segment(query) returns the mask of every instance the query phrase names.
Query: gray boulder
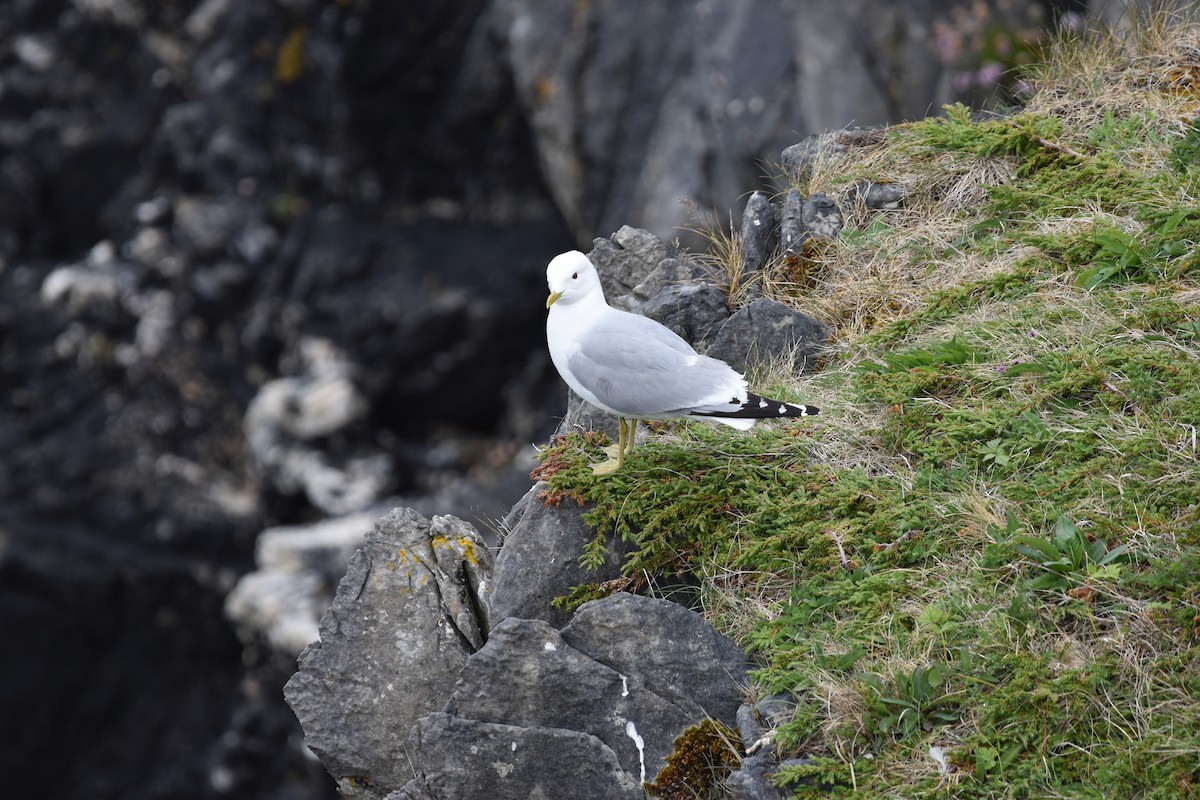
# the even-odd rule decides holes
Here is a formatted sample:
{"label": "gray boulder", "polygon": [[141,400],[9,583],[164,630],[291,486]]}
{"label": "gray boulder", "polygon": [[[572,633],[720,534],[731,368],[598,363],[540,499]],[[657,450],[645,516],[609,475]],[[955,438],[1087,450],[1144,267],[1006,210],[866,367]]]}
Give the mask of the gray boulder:
{"label": "gray boulder", "polygon": [[740,698],[739,685],[743,683],[751,662],[732,641],[716,632],[700,615],[676,603],[625,593],[617,593],[609,597],[583,604],[562,632],[563,640],[572,647],[622,674],[635,675],[653,692],[687,706],[700,706],[708,716],[730,724],[734,721]]}
{"label": "gray boulder", "polygon": [[879,183],[865,180],[857,183],[852,188],[850,197],[853,202],[862,203],[865,208],[877,210],[894,210],[902,206],[908,194],[908,188],[902,184],[892,183]]}
{"label": "gray boulder", "polygon": [[774,207],[765,193],[757,191],[751,194],[743,213],[741,228],[742,262],[741,267],[745,275],[761,270],[772,253],[776,230],[776,215]]}
{"label": "gray boulder", "polygon": [[802,222],[804,230],[812,235],[829,239],[836,239],[842,227],[843,219],[840,209],[833,199],[822,193],[815,193],[807,198],[803,203],[801,211]]}
{"label": "gray boulder", "polygon": [[496,624],[508,617],[542,620],[554,626],[564,625],[571,619],[570,613],[553,607],[550,602],[556,597],[568,594],[574,586],[605,581],[619,577],[626,550],[623,541],[610,542],[606,562],[596,571],[589,571],[579,564],[579,557],[596,534],[582,522],[582,510],[572,501],[564,501],[560,505],[547,507],[537,496],[548,488],[543,482],[532,487],[524,513],[508,534],[496,559],[493,582],[486,598],[492,619]]}
{"label": "gray boulder", "polygon": [[561,633],[540,620],[507,619],[494,628],[486,645],[471,656],[445,710],[422,718],[413,729],[408,750],[416,778],[391,800],[455,800],[462,797],[516,798],[539,797],[642,797],[640,785],[657,777],[679,734],[709,715],[730,724],[749,662],[732,642],[714,632],[698,614],[666,601],[618,594],[585,604]]}
{"label": "gray boulder", "polygon": [[699,346],[710,339],[718,330],[720,326],[730,315],[727,298],[721,289],[710,283],[688,283],[666,287],[640,307],[640,313],[661,323],[695,346]]}
{"label": "gray boulder", "polygon": [[[621,672],[568,645],[558,631],[542,621],[509,618],[493,628],[486,646],[470,658],[445,712],[481,722],[510,724],[526,728],[558,728],[583,732],[598,738],[616,754],[623,769],[640,780],[652,779],[665,764],[677,734],[705,715],[700,705],[691,700],[657,693],[644,685],[655,670],[642,668]],[[653,617],[653,612],[635,620],[627,616],[607,621],[627,634],[637,634],[631,625]],[[679,650],[678,641],[641,637],[673,651]],[[730,677],[725,675],[724,686],[733,686]]]}
{"label": "gray boulder", "polygon": [[792,357],[794,367],[801,372],[805,371],[823,345],[830,332],[827,326],[815,319],[775,301],[759,297],[735,313],[726,321],[706,351],[707,355],[725,361],[740,371],[745,371],[754,361]]}
{"label": "gray boulder", "polygon": [[623,770],[614,752],[594,736],[570,729],[535,727],[531,728],[470,720],[443,713],[435,713],[421,719],[412,730],[408,750],[419,776],[388,800],[462,800],[466,798],[486,798],[490,800],[518,800],[565,797],[582,800],[643,800],[645,796],[636,778]]}
{"label": "gray boulder", "polygon": [[[644,283],[667,261],[673,261],[670,250],[658,237],[644,230],[624,225],[608,239],[598,238],[593,241],[593,250],[587,255],[598,271],[606,299],[612,306],[631,311],[637,303],[648,298],[648,287],[641,290],[642,297],[634,290]],[[674,265],[669,265],[669,269],[674,270]]]}
{"label": "gray boulder", "polygon": [[316,753],[346,796],[378,796],[356,786],[401,787],[411,775],[402,751],[403,737],[419,717],[442,707],[469,655],[484,645],[488,620],[483,594],[492,569],[491,557],[474,528],[452,517],[423,518],[409,509],[396,509],[380,519],[350,561],[329,611],[321,621],[321,642],[308,647],[300,657],[299,671],[286,685],[284,695],[301,722],[309,748]]}
{"label": "gray boulder", "polygon": [[857,147],[862,147],[877,144],[886,133],[882,128],[867,127],[854,127],[814,134],[782,150],[780,160],[785,175],[792,181],[805,186],[811,178],[816,161],[822,157],[838,157]]}

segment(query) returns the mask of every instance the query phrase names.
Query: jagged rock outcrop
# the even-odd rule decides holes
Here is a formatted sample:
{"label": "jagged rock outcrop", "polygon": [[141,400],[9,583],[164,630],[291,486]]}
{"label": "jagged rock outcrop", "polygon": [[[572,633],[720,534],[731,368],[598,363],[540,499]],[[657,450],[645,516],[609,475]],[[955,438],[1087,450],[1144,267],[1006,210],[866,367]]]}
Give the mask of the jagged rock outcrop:
{"label": "jagged rock outcrop", "polygon": [[[697,614],[670,602],[620,593],[582,606],[561,633],[543,621],[508,618],[494,628],[487,644],[469,659],[444,713],[430,715],[416,723],[408,745],[416,776],[400,796],[452,800],[467,786],[483,786],[495,800],[519,800],[539,796],[641,798],[641,784],[656,777],[680,732],[708,716],[730,722],[749,661],[733,643],[713,631]],[[555,744],[554,751],[539,753],[533,746]]]}
{"label": "jagged rock outcrop", "polygon": [[830,332],[827,326],[811,317],[773,300],[760,297],[742,308],[726,321],[706,350],[706,354],[729,363],[741,372],[757,361],[770,361],[788,357],[797,371],[813,371],[815,358],[823,347]]}
{"label": "jagged rock outcrop", "polygon": [[553,606],[553,599],[568,594],[574,586],[618,578],[627,550],[623,542],[609,542],[605,563],[593,571],[579,565],[579,558],[596,534],[582,520],[583,509],[570,500],[551,506],[545,505],[540,496],[548,490],[547,484],[538,483],[527,493],[523,512],[504,538],[502,547],[496,558],[496,574],[486,598],[494,621],[498,622],[508,617],[543,620],[557,627],[566,623],[572,615]]}
{"label": "jagged rock outcrop", "polygon": [[[469,786],[497,800],[538,796],[635,798],[664,765],[679,732],[709,716],[733,725],[749,661],[736,645],[714,631],[698,614],[668,601],[620,593],[582,605],[574,615],[560,613],[566,625],[504,614],[523,610],[501,604],[489,587],[521,583],[545,560],[528,551],[506,553],[511,536],[495,565],[473,528],[449,516],[426,519],[408,509],[397,509],[379,519],[351,560],[320,628],[320,641],[308,647],[284,693],[302,723],[308,745],[338,782],[342,796],[353,798],[397,797],[457,800]],[[567,508],[546,507],[532,498],[526,504],[525,517],[579,516]],[[548,602],[528,604],[533,610],[550,611]]]}
{"label": "jagged rock outcrop", "polygon": [[488,627],[486,607],[482,600],[492,573],[491,555],[473,527],[451,516],[426,519],[407,509],[396,509],[380,519],[351,559],[332,605],[321,622],[321,640],[306,649],[299,659],[300,668],[283,691],[305,730],[306,743],[336,779],[344,796],[353,797],[378,785],[399,788],[409,778],[409,768],[400,751],[403,738],[418,718],[442,707],[469,656],[484,645]]}

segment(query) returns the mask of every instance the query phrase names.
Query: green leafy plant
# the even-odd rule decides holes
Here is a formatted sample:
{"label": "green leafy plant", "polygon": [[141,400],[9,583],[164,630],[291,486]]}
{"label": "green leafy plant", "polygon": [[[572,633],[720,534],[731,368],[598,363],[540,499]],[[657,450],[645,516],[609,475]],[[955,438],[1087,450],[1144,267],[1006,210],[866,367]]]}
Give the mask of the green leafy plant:
{"label": "green leafy plant", "polygon": [[977,450],[984,462],[997,466],[1007,466],[1010,462],[1012,457],[1002,439],[998,438],[993,438]]}
{"label": "green leafy plant", "polygon": [[866,650],[860,646],[855,646],[842,653],[826,654],[820,642],[814,644],[813,663],[822,668],[834,671],[844,672],[849,670],[866,654]]}
{"label": "green leafy plant", "polygon": [[1064,515],[1057,519],[1054,538],[1050,539],[1027,536],[1013,536],[1013,547],[1020,553],[1034,560],[1045,572],[1030,582],[1031,589],[1064,591],[1072,589],[1095,577],[1117,577],[1120,568],[1115,562],[1126,556],[1129,546],[1123,545],[1110,549],[1104,540],[1089,541],[1072,520]]}
{"label": "green leafy plant", "polygon": [[867,705],[870,712],[867,727],[870,732],[880,736],[902,739],[921,731],[929,731],[937,726],[957,721],[961,716],[955,696],[942,690],[946,677],[946,668],[935,664],[928,667],[915,667],[910,675],[900,671],[888,682],[878,675],[866,673],[859,675],[859,679],[866,687]]}
{"label": "green leafy plant", "polygon": [[938,342],[924,348],[917,348],[901,353],[886,353],[881,356],[883,363],[867,361],[856,368],[861,373],[886,373],[928,367],[951,366],[978,361],[977,352],[969,345],[954,337],[949,340]]}
{"label": "green leafy plant", "polygon": [[1105,228],[1091,238],[1098,249],[1092,266],[1080,273],[1077,280],[1081,287],[1089,290],[1119,278],[1130,279],[1143,278],[1170,259],[1185,255],[1193,248],[1192,243],[1183,238],[1176,238],[1171,235],[1194,213],[1194,209],[1184,207],[1172,211],[1169,215],[1148,225],[1140,237],[1116,228]]}

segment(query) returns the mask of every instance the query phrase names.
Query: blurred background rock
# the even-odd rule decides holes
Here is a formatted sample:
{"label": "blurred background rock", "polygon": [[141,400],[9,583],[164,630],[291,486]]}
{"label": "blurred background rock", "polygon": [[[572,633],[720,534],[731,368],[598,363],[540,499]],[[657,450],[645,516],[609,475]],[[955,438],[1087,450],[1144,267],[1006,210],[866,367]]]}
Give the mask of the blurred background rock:
{"label": "blurred background rock", "polygon": [[358,540],[374,518],[396,504],[492,525],[528,487],[533,443],[546,439],[565,409],[565,394],[543,350],[544,265],[553,255],[629,224],[698,246],[689,229],[731,218],[751,190],[770,185],[781,150],[817,130],[917,119],[956,99],[1004,105],[1021,99],[1009,68],[1033,57],[1047,31],[1097,15],[1115,19],[1114,2],[787,0],[562,3],[558,0],[474,0],[424,4],[358,0],[11,0],[0,5],[0,635],[4,644],[0,761],[12,796],[79,798],[329,798],[333,784],[301,746],[298,727],[279,693]]}

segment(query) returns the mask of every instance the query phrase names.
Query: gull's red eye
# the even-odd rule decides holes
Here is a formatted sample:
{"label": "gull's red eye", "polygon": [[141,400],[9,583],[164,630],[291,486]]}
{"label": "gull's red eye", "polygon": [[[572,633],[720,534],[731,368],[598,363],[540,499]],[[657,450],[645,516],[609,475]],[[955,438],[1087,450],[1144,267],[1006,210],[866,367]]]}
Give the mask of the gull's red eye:
{"label": "gull's red eye", "polygon": [[576,272],[577,273],[573,273],[572,278],[573,280],[578,279],[578,273]]}

